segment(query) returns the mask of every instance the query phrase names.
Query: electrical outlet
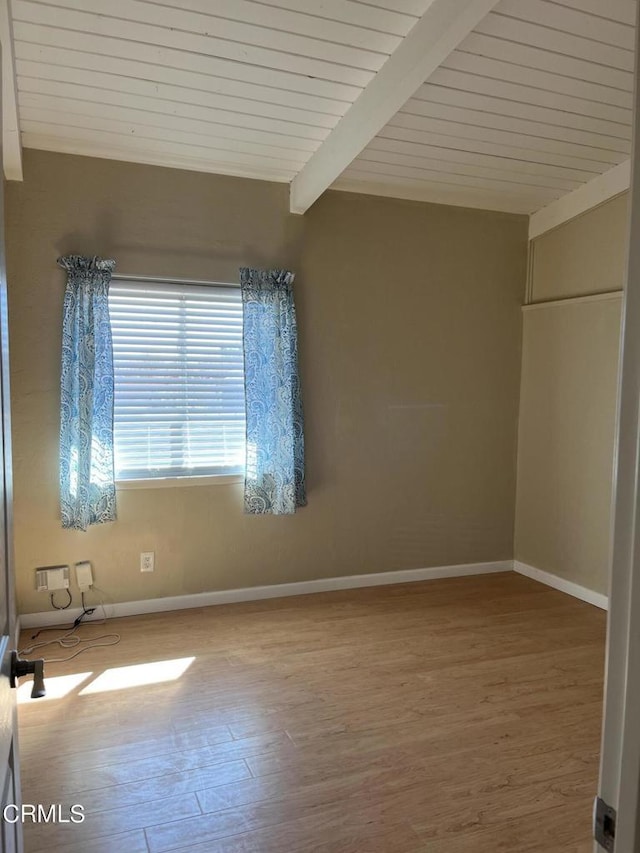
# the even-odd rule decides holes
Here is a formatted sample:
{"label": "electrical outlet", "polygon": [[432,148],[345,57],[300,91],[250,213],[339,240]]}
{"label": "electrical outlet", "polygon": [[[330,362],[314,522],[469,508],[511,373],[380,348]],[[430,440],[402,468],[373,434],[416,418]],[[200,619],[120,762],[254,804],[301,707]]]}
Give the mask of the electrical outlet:
{"label": "electrical outlet", "polygon": [[155,552],[140,552],[140,572],[153,572],[155,565]]}

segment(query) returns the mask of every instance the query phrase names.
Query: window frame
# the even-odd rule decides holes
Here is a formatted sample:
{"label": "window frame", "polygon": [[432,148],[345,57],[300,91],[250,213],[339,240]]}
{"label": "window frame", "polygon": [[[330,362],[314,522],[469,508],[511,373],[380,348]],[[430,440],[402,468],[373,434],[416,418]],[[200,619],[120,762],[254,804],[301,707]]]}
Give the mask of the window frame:
{"label": "window frame", "polygon": [[137,490],[160,488],[203,486],[213,486],[243,484],[246,476],[242,473],[237,474],[201,475],[186,475],[178,477],[166,477],[127,479],[115,479],[116,491]]}

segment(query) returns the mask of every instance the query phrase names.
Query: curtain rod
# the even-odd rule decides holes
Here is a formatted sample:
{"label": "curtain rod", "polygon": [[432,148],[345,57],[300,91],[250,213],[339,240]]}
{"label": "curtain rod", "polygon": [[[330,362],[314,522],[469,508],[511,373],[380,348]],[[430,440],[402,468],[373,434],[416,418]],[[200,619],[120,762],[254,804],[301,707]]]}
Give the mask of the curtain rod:
{"label": "curtain rod", "polygon": [[188,279],[164,277],[160,277],[136,275],[128,275],[120,273],[112,274],[112,280],[123,281],[128,281],[151,284],[161,284],[184,285],[221,287],[240,287],[239,283],[235,282],[224,282],[205,280]]}

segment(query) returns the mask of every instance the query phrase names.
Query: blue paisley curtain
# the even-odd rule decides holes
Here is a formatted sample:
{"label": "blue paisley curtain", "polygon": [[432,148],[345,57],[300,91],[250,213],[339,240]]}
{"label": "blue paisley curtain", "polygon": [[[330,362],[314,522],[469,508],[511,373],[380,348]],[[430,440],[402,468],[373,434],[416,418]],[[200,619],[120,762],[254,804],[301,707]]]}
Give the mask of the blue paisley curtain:
{"label": "blue paisley curtain", "polygon": [[242,268],[240,274],[243,309],[243,336],[246,408],[246,465],[244,499],[245,512],[252,514],[290,514],[306,503],[304,465],[303,415],[297,361],[297,328],[292,286],[294,273],[281,270],[266,271]]}
{"label": "blue paisley curtain", "polygon": [[58,259],[58,265],[67,271],[67,282],[64,301],[62,346],[60,454],[60,487],[62,527],[86,530],[89,525],[110,521],[116,518],[113,447],[113,410],[114,388],[112,343],[108,304],[108,290],[115,261],[72,255]]}

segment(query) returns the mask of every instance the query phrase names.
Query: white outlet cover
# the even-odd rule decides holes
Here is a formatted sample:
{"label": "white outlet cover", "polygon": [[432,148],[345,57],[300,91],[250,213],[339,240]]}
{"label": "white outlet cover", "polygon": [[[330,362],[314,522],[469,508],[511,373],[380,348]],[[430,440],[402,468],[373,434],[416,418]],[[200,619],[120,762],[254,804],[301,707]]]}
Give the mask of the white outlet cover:
{"label": "white outlet cover", "polygon": [[140,572],[153,572],[155,567],[155,552],[140,552]]}

